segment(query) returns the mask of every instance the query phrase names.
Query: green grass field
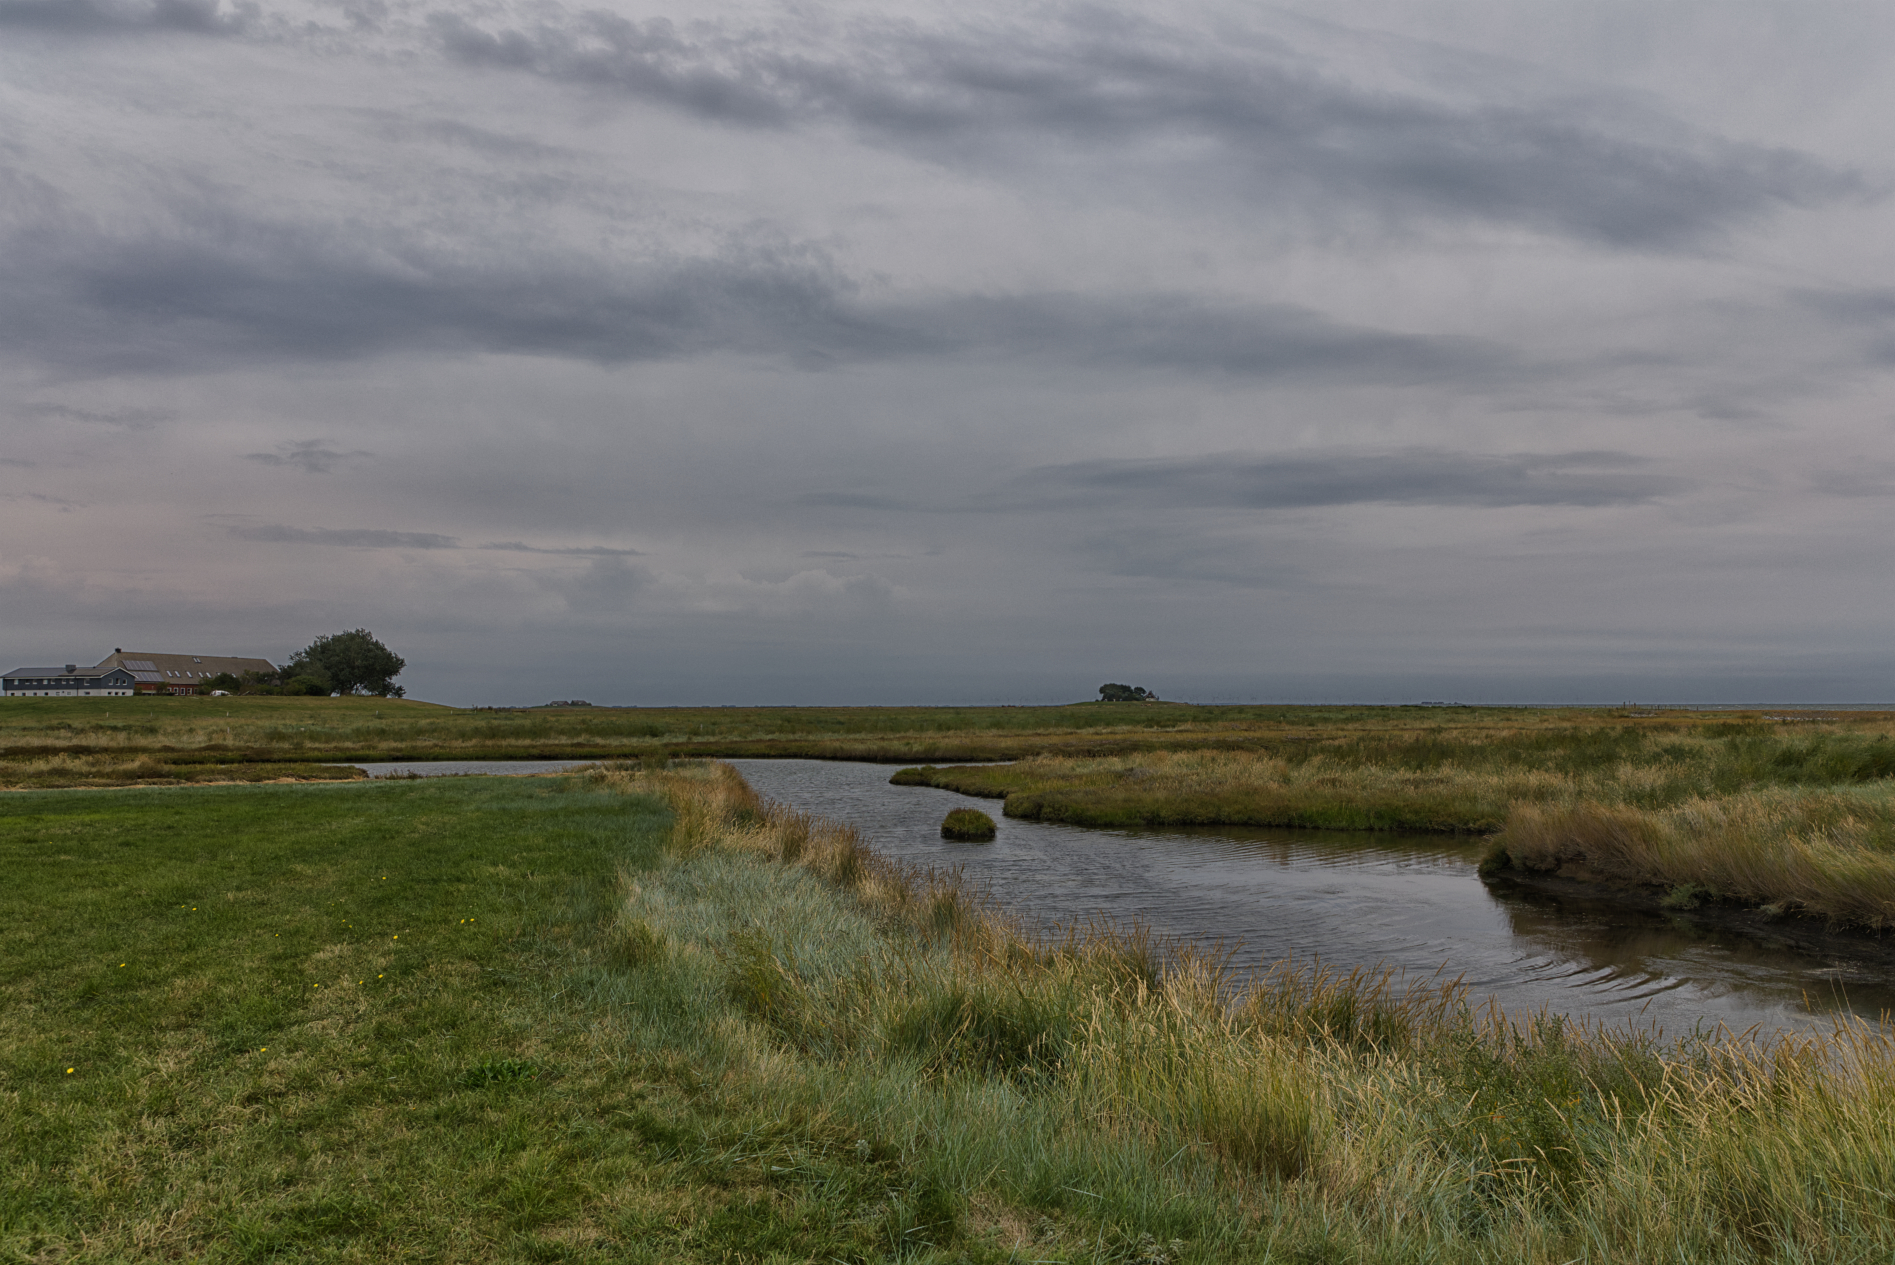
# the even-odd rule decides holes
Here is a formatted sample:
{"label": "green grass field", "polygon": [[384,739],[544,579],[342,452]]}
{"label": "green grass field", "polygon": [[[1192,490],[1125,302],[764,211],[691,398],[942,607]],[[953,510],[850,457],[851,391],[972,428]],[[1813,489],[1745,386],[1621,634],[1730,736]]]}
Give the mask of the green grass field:
{"label": "green grass field", "polygon": [[832,1127],[764,1112],[719,1076],[732,1057],[713,1013],[693,1013],[662,992],[642,992],[602,941],[631,875],[660,863],[670,817],[658,802],[541,779],[454,779],[440,782],[32,793],[0,797],[0,1224],[0,1261],[677,1261],[865,1259],[887,1243],[908,1178],[888,1156],[863,1157]]}

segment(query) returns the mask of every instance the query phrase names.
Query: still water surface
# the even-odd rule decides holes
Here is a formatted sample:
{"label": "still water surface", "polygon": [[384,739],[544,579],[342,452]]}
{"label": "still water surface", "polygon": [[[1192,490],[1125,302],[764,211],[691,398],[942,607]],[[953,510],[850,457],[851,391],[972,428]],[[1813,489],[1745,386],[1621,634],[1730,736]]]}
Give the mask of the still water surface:
{"label": "still water surface", "polygon": [[[1092,919],[1140,920],[1162,935],[1241,943],[1236,962],[1256,967],[1291,957],[1347,968],[1386,965],[1420,976],[1461,976],[1477,998],[1493,995],[1511,1012],[1546,1008],[1611,1024],[1658,1028],[1675,1038],[1701,1024],[1767,1032],[1829,1027],[1840,1012],[1875,1020],[1895,1007],[1895,984],[1885,969],[1848,959],[1786,951],[1675,918],[1488,888],[1475,873],[1482,845],[1453,838],[1226,827],[1109,832],[1002,818],[997,801],[979,801],[936,788],[891,786],[892,766],[807,760],[732,760],[759,793],[795,808],[855,824],[881,854],[908,864],[955,868],[1042,928]],[[979,805],[998,821],[998,838],[989,844],[951,843],[939,837],[939,823],[950,807]]]}
{"label": "still water surface", "polygon": [[565,759],[556,760],[423,761],[403,762],[360,763],[353,766],[364,770],[370,778],[430,777],[472,775],[527,775],[557,772],[598,761]]}

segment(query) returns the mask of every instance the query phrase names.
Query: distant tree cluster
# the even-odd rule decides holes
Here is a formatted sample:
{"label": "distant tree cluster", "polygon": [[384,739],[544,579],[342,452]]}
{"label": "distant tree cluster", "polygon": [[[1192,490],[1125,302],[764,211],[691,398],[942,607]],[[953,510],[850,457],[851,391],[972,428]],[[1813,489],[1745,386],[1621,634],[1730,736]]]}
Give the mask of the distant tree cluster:
{"label": "distant tree cluster", "polygon": [[1106,683],[1099,687],[1100,701],[1113,702],[1134,702],[1159,701],[1158,696],[1142,687],[1137,687],[1114,683]]}
{"label": "distant tree cluster", "polygon": [[303,679],[323,683],[323,693],[364,694],[398,698],[405,696],[405,689],[392,683],[405,666],[405,661],[365,629],[359,629],[320,637],[295,655],[282,673],[289,680]]}
{"label": "distant tree cluster", "polygon": [[403,698],[406,690],[392,681],[405,668],[405,661],[366,630],[362,628],[320,637],[295,654],[288,664],[275,673],[248,671],[240,676],[222,672],[200,683],[200,692],[225,691],[234,694],[325,696],[337,693]]}

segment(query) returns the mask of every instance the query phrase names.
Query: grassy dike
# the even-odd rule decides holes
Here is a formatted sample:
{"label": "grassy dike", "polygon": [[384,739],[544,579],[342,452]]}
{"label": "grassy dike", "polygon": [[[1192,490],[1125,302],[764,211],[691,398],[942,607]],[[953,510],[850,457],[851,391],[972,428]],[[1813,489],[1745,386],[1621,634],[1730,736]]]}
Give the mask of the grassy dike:
{"label": "grassy dike", "polygon": [[1514,1024],[1455,993],[1285,971],[1234,997],[1216,959],[1112,933],[1035,943],[945,877],[901,873],[868,852],[851,829],[764,806],[728,767],[601,768],[586,777],[16,794],[0,798],[8,885],[0,889],[0,952],[8,963],[0,1032],[0,1260],[1297,1261],[1885,1261],[1895,1249],[1895,1048],[1863,1033],[1763,1050],[1704,1041],[1671,1051],[1543,1020]]}

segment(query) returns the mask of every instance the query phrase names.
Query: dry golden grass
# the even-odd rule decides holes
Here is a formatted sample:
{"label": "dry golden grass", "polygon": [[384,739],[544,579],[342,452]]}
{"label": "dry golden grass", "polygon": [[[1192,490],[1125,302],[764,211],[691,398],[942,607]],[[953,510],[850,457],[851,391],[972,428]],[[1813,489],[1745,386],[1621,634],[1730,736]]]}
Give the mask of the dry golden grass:
{"label": "dry golden grass", "polygon": [[1590,802],[1516,805],[1495,845],[1495,858],[1528,872],[1556,872],[1570,878],[1698,889],[1706,896],[1775,906],[1875,928],[1895,927],[1895,797],[1884,787],[1846,793],[1773,789],[1713,798],[1694,798],[1673,807],[1655,810]]}

